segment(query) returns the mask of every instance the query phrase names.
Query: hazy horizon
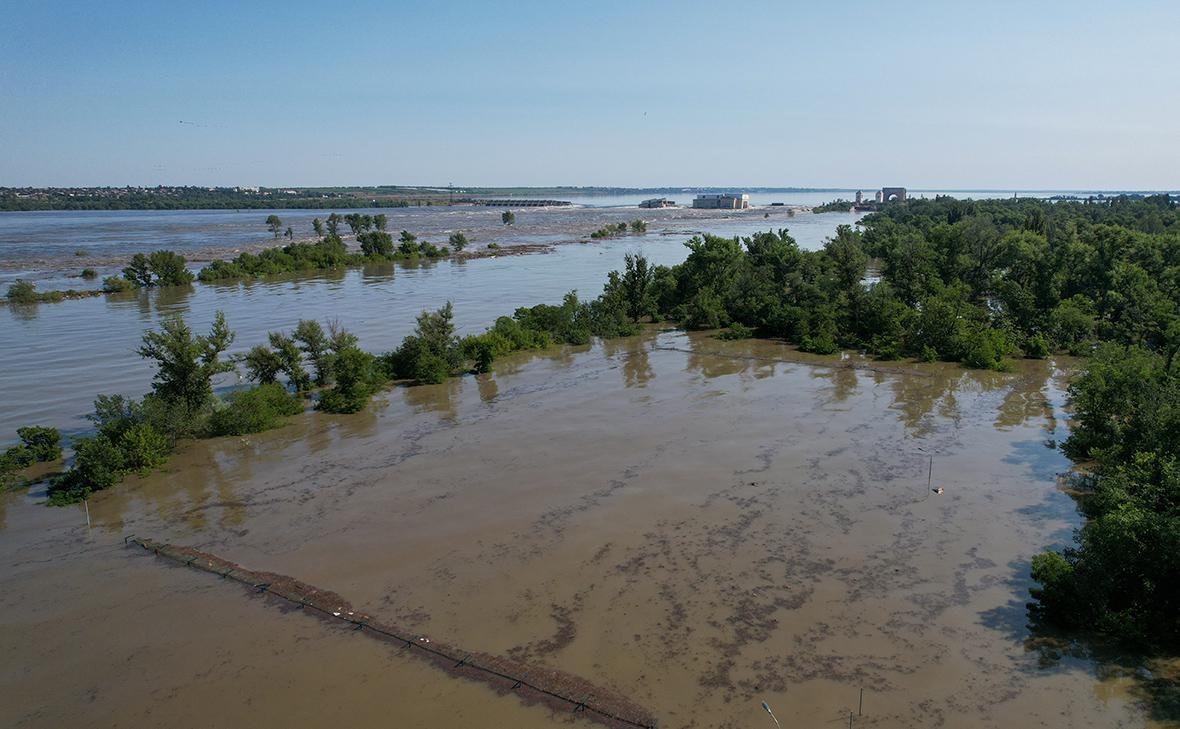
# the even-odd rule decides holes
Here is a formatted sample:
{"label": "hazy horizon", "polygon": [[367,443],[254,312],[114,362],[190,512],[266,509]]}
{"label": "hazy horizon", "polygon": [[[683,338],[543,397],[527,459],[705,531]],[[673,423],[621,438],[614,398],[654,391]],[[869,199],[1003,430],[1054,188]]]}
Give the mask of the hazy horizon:
{"label": "hazy horizon", "polygon": [[[740,181],[739,186],[869,190],[890,183],[921,190],[1146,191],[1180,189],[1180,64],[1176,41],[1180,5],[1159,2],[1126,7],[1089,1],[1027,5],[1008,0],[984,5],[847,3],[837,6],[751,2],[721,17],[706,3],[555,5],[525,1],[506,8],[477,4],[358,3],[326,12],[319,3],[171,5],[40,3],[10,7],[0,34],[0,74],[7,92],[0,123],[0,186],[360,186],[415,179],[428,186],[555,186],[670,187],[665,180]],[[846,184],[848,180],[872,181],[866,189]]]}

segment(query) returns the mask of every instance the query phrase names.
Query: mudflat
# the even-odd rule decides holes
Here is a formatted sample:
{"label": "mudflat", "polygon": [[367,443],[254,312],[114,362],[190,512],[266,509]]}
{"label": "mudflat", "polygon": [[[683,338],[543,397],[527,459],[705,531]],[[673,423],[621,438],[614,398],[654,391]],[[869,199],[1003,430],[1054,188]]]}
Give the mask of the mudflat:
{"label": "mudflat", "polygon": [[1063,407],[1070,362],[1021,361],[1012,373],[969,371],[954,365],[902,365],[860,370],[759,339],[725,343],[704,334],[652,331],[642,336],[497,361],[494,373],[392,391],[358,416],[307,415],[266,434],[190,443],[162,471],[96,495],[89,503],[90,530],[82,508],[46,509],[35,505],[38,494],[6,494],[0,502],[1,725],[22,727],[97,726],[425,727],[590,725],[579,715],[525,702],[412,659],[389,645],[286,609],[209,575],[171,566],[123,543],[127,534],[185,544],[256,569],[285,574],[337,593],[374,616],[456,645],[578,675],[650,709],[661,727],[770,727],[760,702],[767,701],[784,726],[854,725],[887,727],[1140,726],[1149,721],[1130,683],[1080,659],[1048,660],[1030,646],[1025,609],[1030,555],[1068,540],[1080,517],[1056,478],[1070,463],[1048,442],[1065,436]]}

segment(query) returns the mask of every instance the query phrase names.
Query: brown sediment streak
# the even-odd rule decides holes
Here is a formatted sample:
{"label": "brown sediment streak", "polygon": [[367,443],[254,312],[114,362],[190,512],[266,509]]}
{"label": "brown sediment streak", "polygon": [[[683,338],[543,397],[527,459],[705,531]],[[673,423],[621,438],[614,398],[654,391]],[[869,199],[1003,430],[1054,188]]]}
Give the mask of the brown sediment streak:
{"label": "brown sediment streak", "polygon": [[686,353],[701,356],[707,356],[730,359],[745,360],[830,368],[835,369],[851,369],[869,371],[897,375],[925,377],[931,377],[931,373],[914,368],[892,367],[882,366],[850,360],[844,360],[829,362],[779,358],[756,355],[741,354],[658,345],[652,347],[651,350],[673,351]]}
{"label": "brown sediment streak", "polygon": [[371,637],[397,644],[408,652],[429,661],[449,674],[488,684],[502,694],[512,693],[528,704],[542,704],[554,709],[572,711],[608,727],[653,729],[656,723],[650,712],[611,690],[596,685],[582,678],[554,669],[479,652],[473,652],[420,635],[409,629],[380,621],[366,613],[356,610],[338,594],[309,585],[289,576],[253,570],[196,549],[130,536],[125,541],[176,563],[230,579],[330,622],[349,625]]}

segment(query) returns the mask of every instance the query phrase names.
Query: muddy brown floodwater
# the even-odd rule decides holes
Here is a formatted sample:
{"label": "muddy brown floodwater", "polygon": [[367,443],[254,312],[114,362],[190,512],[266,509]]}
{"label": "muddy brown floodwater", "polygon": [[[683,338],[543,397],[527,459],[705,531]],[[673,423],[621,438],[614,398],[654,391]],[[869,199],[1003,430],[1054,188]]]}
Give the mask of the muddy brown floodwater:
{"label": "muddy brown floodwater", "polygon": [[[276,606],[229,581],[168,564],[122,542],[130,534],[189,545],[250,567],[285,574],[342,595],[377,618],[454,645],[571,673],[649,708],[663,727],[773,727],[760,705],[767,700],[784,727],[841,727],[863,702],[855,727],[1143,727],[1148,715],[1128,687],[1081,660],[1045,663],[1025,646],[1030,555],[1067,540],[1079,517],[1055,477],[1070,465],[1045,441],[1064,437],[1063,402],[1068,363],[1019,362],[1015,373],[981,373],[940,365],[899,365],[898,372],[815,365],[780,344],[654,331],[639,337],[498,362],[494,374],[393,391],[363,414],[339,417],[309,414],[270,434],[191,443],[162,471],[93,497],[88,511],[39,508],[36,495],[7,494],[0,512],[0,726],[510,727],[591,726],[581,715],[530,704],[409,658],[392,646]],[[941,496],[927,490],[928,455]]]}

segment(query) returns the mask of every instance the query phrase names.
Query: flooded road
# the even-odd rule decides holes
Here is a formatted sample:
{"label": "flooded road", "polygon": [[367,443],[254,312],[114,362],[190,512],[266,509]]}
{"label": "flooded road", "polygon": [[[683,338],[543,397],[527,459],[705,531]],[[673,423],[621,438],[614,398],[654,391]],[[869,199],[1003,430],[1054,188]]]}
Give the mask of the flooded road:
{"label": "flooded road", "polygon": [[[1033,553],[1068,540],[1079,516],[1055,479],[1070,464],[1045,441],[1064,438],[1063,402],[1067,363],[1021,361],[1013,373],[974,372],[946,365],[883,365],[880,371],[850,369],[766,341],[721,342],[705,334],[657,333],[497,361],[493,374],[394,390],[354,417],[309,414],[270,434],[188,443],[163,471],[96,495],[89,502],[90,530],[82,508],[44,509],[33,494],[6,494],[0,510],[0,649],[4,655],[0,725],[19,727],[177,726],[540,727],[588,723],[443,674],[385,645],[273,606],[209,575],[167,566],[122,542],[130,534],[190,545],[257,569],[286,573],[335,592],[371,613],[457,645],[562,669],[619,692],[651,710],[662,727],[772,727],[760,704],[767,700],[784,726],[842,726],[865,695],[856,727],[1098,727],[1150,725],[1130,686],[1082,660],[1048,661],[1027,646],[1028,561]],[[926,488],[930,456],[940,496]]]}

